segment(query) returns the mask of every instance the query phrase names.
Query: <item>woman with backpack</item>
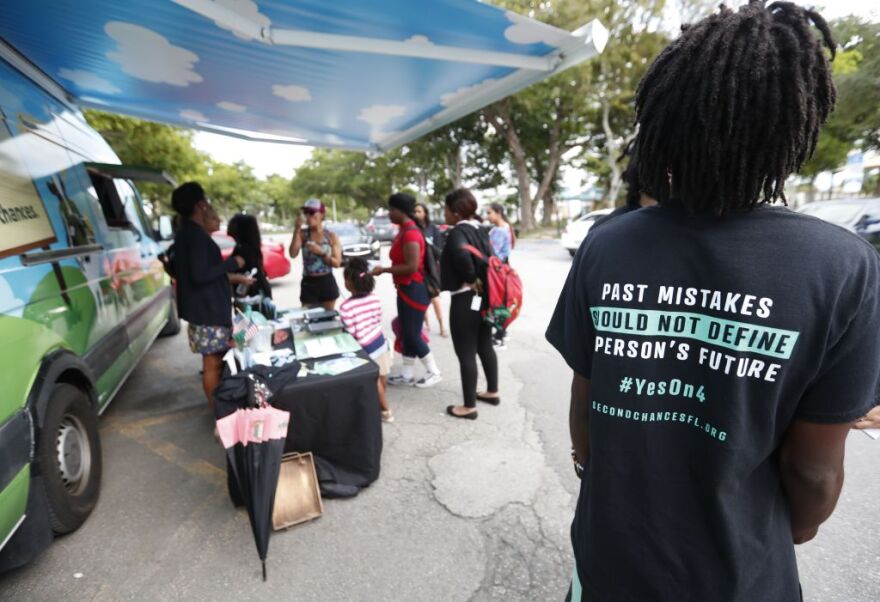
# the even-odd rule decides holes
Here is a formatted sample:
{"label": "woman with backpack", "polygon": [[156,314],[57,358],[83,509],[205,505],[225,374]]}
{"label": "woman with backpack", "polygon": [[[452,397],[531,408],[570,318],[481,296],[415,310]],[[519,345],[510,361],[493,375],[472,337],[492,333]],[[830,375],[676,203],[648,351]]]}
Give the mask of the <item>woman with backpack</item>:
{"label": "woman with backpack", "polygon": [[[476,400],[480,400],[491,405],[499,405],[497,359],[492,341],[492,327],[482,319],[481,310],[486,309],[488,303],[486,287],[486,259],[494,253],[487,234],[480,226],[476,199],[468,189],[461,188],[448,193],[445,198],[445,221],[452,227],[447,233],[447,240],[441,258],[441,279],[442,289],[451,291],[450,329],[455,352],[460,364],[463,398],[463,406],[447,406],[447,413],[453,417],[473,420],[477,418]],[[477,394],[477,356],[479,356],[487,382],[486,392]],[[477,258],[468,246],[482,254],[483,259]]]}
{"label": "woman with backpack", "polygon": [[[394,385],[414,385],[420,388],[428,388],[442,381],[442,377],[433,355],[421,336],[425,313],[431,301],[426,282],[425,266],[426,246],[425,238],[415,219],[416,200],[406,193],[395,193],[388,198],[389,219],[399,226],[399,231],[392,244],[389,254],[392,263],[390,267],[376,266],[371,273],[375,276],[388,273],[392,275],[397,292],[397,306],[403,344],[403,361],[401,373],[388,378],[388,383]],[[416,382],[414,375],[415,362],[418,357],[425,367],[425,374]]]}

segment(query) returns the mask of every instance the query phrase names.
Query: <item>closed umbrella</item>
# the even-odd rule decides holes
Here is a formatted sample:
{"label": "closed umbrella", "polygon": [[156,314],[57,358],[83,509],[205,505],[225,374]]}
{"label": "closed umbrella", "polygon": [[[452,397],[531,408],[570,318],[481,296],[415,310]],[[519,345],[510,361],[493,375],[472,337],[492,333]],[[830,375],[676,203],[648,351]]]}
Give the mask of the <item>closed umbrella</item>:
{"label": "closed umbrella", "polygon": [[260,391],[254,396],[248,396],[252,405],[239,409],[217,421],[217,427],[220,439],[226,451],[229,466],[232,471],[248,513],[255,542],[262,565],[263,580],[266,580],[266,559],[271,528],[275,493],[279,479],[280,467],[289,421],[289,412],[279,410],[267,405],[265,401],[266,391]]}

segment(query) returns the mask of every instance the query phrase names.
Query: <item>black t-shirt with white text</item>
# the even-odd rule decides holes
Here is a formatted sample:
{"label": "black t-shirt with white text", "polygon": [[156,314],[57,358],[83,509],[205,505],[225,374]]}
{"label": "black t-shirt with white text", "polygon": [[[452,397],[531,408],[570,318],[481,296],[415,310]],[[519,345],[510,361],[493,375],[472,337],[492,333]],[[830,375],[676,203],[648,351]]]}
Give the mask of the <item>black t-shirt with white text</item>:
{"label": "black t-shirt with white text", "polygon": [[579,574],[591,601],[661,600],[792,601],[800,599],[789,512],[779,477],[776,452],[789,425],[796,419],[818,423],[850,423],[875,403],[880,364],[880,260],[871,245],[843,229],[781,207],[766,206],[723,217],[689,216],[680,205],[670,204],[627,213],[603,224],[588,236],[578,252],[546,335],[574,371],[591,380],[590,457],[582,484],[571,535]]}

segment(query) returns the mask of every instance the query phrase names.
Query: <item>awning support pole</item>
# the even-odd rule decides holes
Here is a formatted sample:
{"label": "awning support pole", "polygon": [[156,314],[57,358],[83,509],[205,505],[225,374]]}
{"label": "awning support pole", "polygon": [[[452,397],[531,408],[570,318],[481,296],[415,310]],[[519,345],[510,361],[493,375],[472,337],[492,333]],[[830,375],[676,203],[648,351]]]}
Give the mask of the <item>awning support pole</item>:
{"label": "awning support pole", "polygon": [[312,31],[264,27],[211,0],[172,0],[172,1],[241,35],[269,44],[338,51],[343,51],[489,65],[534,71],[544,73],[552,71],[559,61],[559,50],[542,56],[492,51],[435,44],[427,42],[393,40],[322,33]]}

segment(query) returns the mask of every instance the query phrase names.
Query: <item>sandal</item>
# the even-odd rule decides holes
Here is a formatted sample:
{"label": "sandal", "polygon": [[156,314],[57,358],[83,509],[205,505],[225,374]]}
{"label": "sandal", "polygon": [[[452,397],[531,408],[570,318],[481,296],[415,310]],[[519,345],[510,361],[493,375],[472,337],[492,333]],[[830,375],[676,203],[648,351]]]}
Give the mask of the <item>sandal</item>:
{"label": "sandal", "polygon": [[478,412],[475,410],[469,413],[465,414],[457,414],[453,411],[456,406],[451,405],[446,408],[447,414],[456,418],[466,419],[471,420],[476,420],[478,416]]}
{"label": "sandal", "polygon": [[497,406],[499,405],[501,400],[500,396],[488,396],[480,394],[477,394],[476,399],[490,405]]}

